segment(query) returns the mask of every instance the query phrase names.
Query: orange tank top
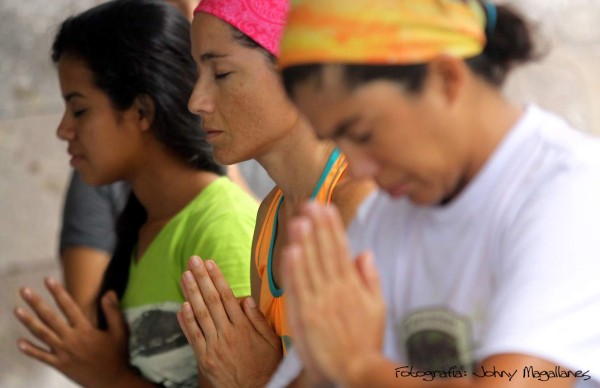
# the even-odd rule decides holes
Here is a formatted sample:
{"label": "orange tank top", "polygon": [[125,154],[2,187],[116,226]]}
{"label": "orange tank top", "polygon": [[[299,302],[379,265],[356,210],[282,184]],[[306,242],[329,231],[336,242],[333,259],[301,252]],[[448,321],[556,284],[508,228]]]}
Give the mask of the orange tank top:
{"label": "orange tank top", "polygon": [[[284,290],[277,287],[274,282],[272,270],[272,257],[276,236],[279,209],[283,199],[283,192],[277,187],[276,192],[268,208],[266,217],[261,227],[255,250],[255,264],[261,281],[260,298],[260,309],[265,314],[266,318],[282,341],[284,353],[287,353],[292,343],[290,328],[287,321],[286,310],[286,301]],[[328,205],[331,201],[334,189],[345,172],[347,167],[346,157],[336,147],[331,155],[318,183],[313,192],[310,199]]]}

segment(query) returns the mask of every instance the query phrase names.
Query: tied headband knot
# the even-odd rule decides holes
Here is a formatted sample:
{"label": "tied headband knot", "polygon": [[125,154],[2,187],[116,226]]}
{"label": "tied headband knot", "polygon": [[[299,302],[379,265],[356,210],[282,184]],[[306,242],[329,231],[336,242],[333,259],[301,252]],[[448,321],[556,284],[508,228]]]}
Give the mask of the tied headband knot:
{"label": "tied headband knot", "polygon": [[279,44],[285,26],[287,13],[289,8],[288,0],[202,0],[193,13],[195,14],[202,12],[210,14],[226,22],[239,30],[248,36],[273,55],[279,57]]}

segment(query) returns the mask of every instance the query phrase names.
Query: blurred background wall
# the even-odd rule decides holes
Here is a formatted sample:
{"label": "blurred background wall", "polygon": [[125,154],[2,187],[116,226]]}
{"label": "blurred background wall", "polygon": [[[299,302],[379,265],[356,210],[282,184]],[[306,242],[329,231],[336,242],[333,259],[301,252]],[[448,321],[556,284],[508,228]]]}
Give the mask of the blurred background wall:
{"label": "blurred background wall", "polygon": [[[0,0],[0,387],[63,387],[71,385],[62,376],[18,354],[15,339],[24,333],[12,315],[12,308],[19,303],[17,295],[18,287],[26,284],[42,291],[41,281],[46,274],[59,275],[59,263],[57,259],[57,239],[62,201],[69,169],[65,145],[57,140],[54,133],[63,108],[54,69],[49,59],[50,44],[57,26],[65,17],[101,2],[90,0]],[[536,26],[539,38],[547,54],[540,62],[517,70],[507,84],[506,93],[515,100],[521,102],[532,101],[565,117],[573,124],[585,131],[600,134],[600,30],[596,23],[600,18],[600,0],[505,0],[523,11]]]}

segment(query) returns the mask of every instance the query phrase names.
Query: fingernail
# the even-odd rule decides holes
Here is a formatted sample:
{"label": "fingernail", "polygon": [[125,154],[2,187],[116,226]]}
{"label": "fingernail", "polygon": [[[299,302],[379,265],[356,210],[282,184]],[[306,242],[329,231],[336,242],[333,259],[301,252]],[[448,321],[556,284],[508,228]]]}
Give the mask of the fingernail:
{"label": "fingernail", "polygon": [[24,341],[20,340],[17,343],[18,348],[23,351],[26,351],[27,349],[27,345]]}
{"label": "fingernail", "polygon": [[297,245],[295,244],[291,244],[286,247],[285,247],[283,252],[283,256],[290,259],[295,259],[299,254],[299,249]]}
{"label": "fingernail", "polygon": [[15,313],[19,318],[23,318],[25,317],[25,313],[23,309],[19,307],[15,309]]}
{"label": "fingernail", "polygon": [[32,298],[33,294],[31,289],[27,287],[23,288],[22,287],[21,293],[24,298],[27,299],[27,300]]}
{"label": "fingernail", "polygon": [[247,303],[250,308],[256,308],[257,306],[255,301],[252,297],[248,297],[250,298],[246,298],[248,299]]}
{"label": "fingernail", "polygon": [[335,216],[336,214],[336,209],[335,205],[328,205],[324,207],[326,214],[330,215],[331,216]]}
{"label": "fingernail", "polygon": [[317,204],[313,201],[309,201],[305,203],[303,207],[304,207],[304,210],[309,212],[313,211],[317,208]]}
{"label": "fingernail", "polygon": [[308,233],[310,230],[310,223],[308,219],[303,217],[301,217],[297,219],[297,227],[299,232],[304,233]]}
{"label": "fingernail", "polygon": [[213,270],[215,266],[213,261],[209,260],[205,262],[205,265],[208,270],[211,271]]}
{"label": "fingernail", "polygon": [[57,282],[54,278],[49,277],[47,278],[46,279],[46,283],[49,287],[53,287],[56,286]]}
{"label": "fingernail", "polygon": [[195,256],[194,256],[190,259],[190,263],[191,267],[198,268],[201,266],[201,261],[199,257]]}
{"label": "fingernail", "polygon": [[194,279],[194,278],[191,272],[189,271],[185,271],[183,275],[184,276],[184,280],[189,283],[193,283]]}

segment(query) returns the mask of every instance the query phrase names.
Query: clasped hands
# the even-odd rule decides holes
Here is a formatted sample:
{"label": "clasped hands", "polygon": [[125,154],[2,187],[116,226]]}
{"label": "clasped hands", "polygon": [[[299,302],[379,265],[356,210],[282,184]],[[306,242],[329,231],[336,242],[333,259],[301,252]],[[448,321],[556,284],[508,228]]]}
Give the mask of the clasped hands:
{"label": "clasped hands", "polygon": [[188,263],[188,270],[184,272],[182,279],[182,287],[186,300],[178,314],[179,323],[194,351],[200,373],[205,378],[215,387],[263,387],[269,379],[282,357],[281,341],[266,320],[251,296],[238,301],[232,291],[217,265],[211,260],[202,261],[199,257],[192,257]]}
{"label": "clasped hands", "polygon": [[[342,219],[335,207],[311,203],[304,206],[298,216],[289,225],[288,245],[284,251],[284,283],[288,300],[288,314],[294,337],[294,345],[301,355],[309,382],[333,382],[343,385],[362,362],[381,353],[385,313],[385,307],[381,293],[379,278],[370,253],[363,253],[352,262]],[[216,386],[264,386],[276,368],[281,356],[280,340],[275,334],[251,298],[246,298],[239,304],[215,263],[194,257],[190,261],[181,281],[186,299],[178,316],[180,324],[195,352],[199,369]]]}

